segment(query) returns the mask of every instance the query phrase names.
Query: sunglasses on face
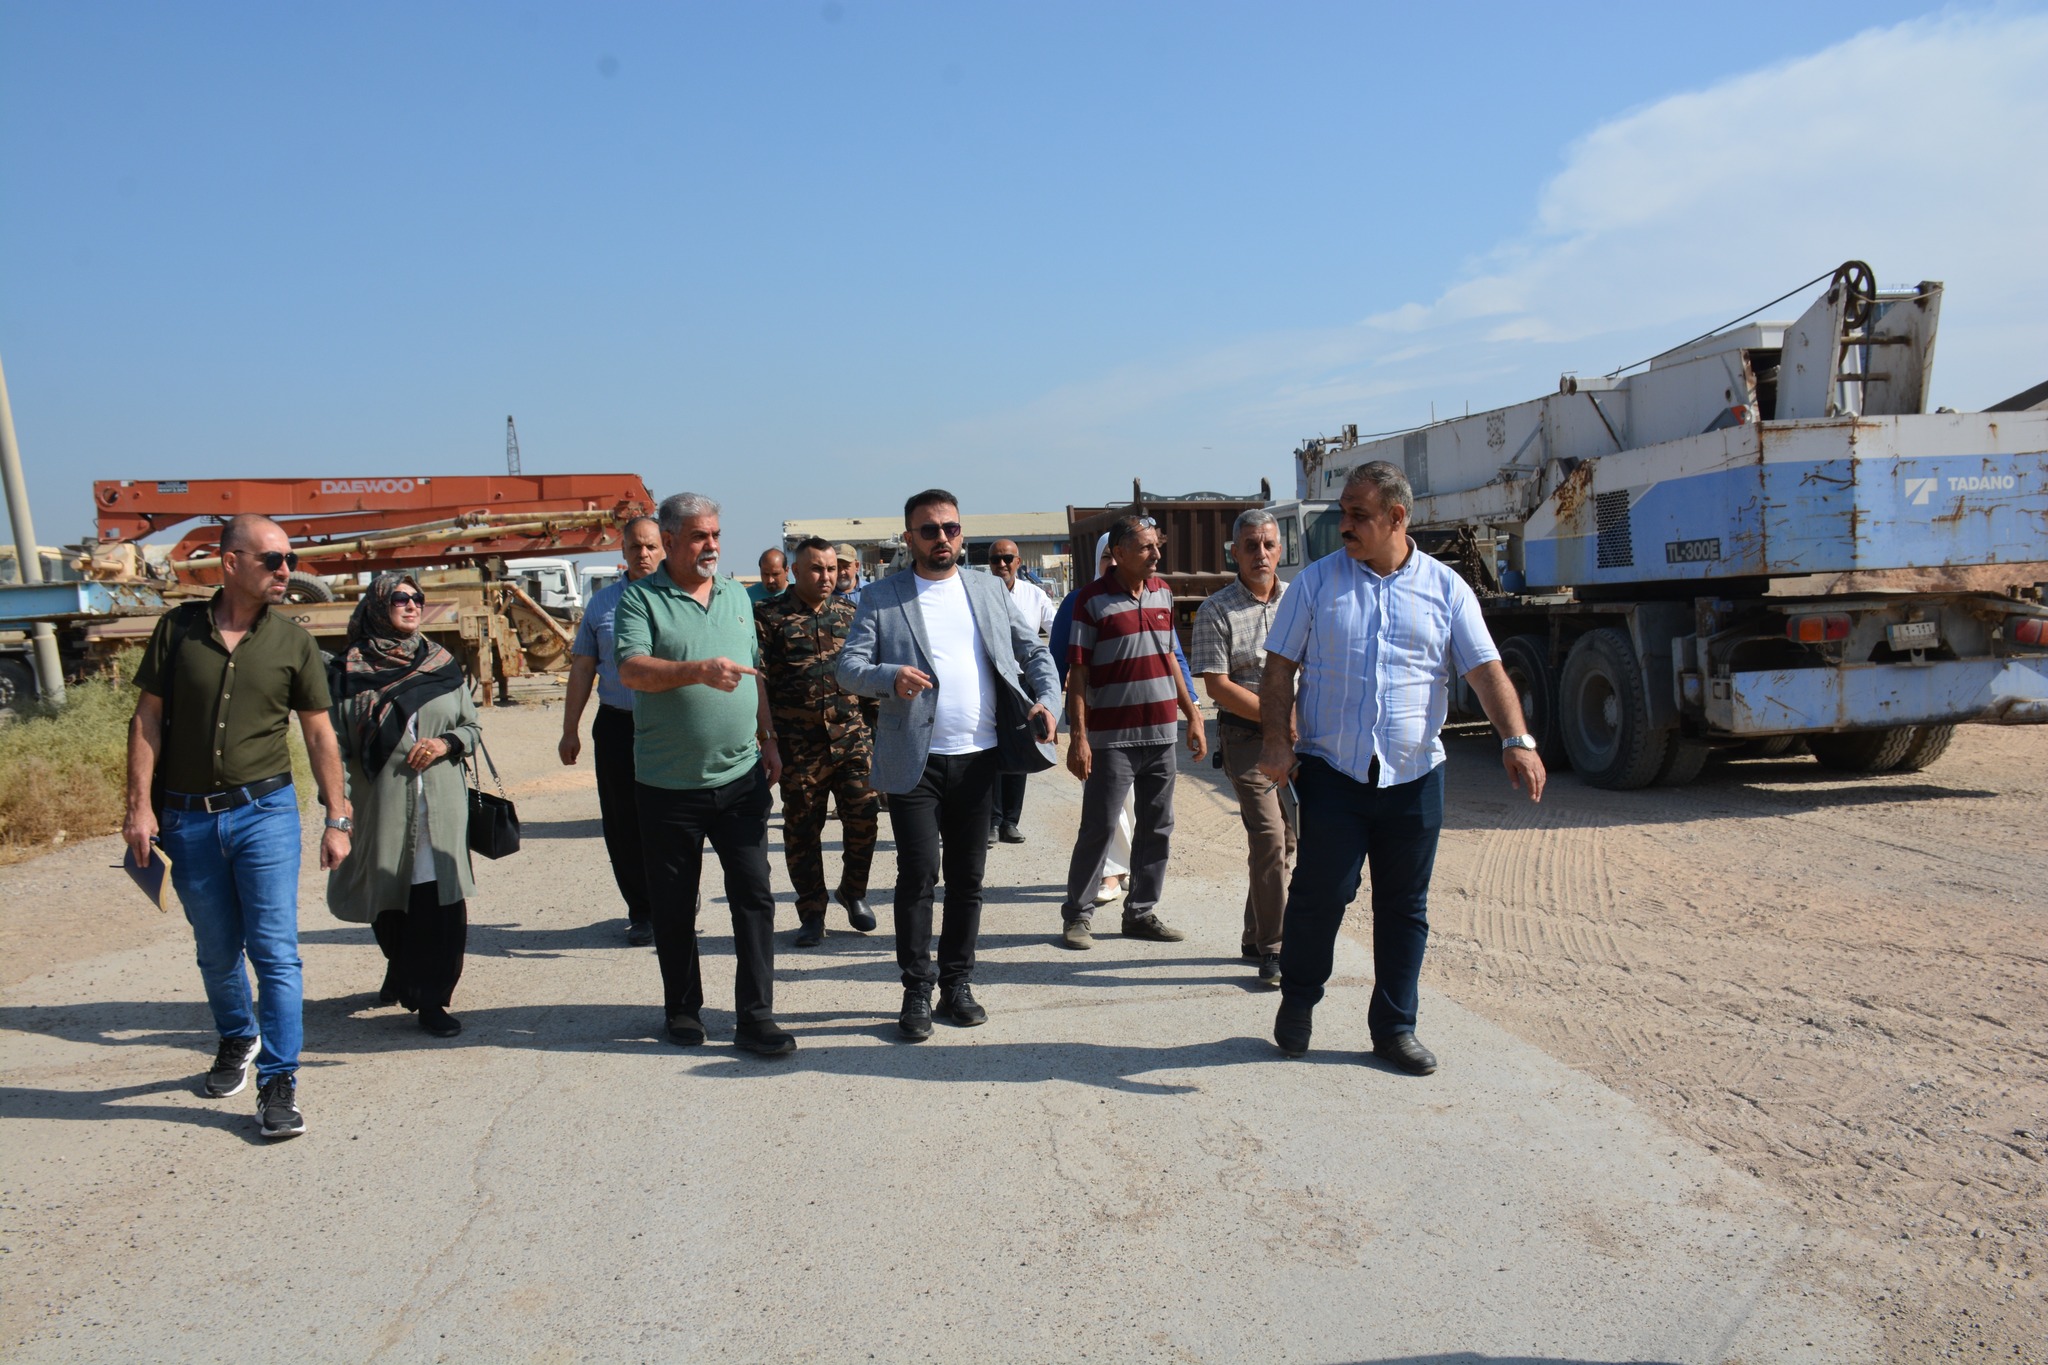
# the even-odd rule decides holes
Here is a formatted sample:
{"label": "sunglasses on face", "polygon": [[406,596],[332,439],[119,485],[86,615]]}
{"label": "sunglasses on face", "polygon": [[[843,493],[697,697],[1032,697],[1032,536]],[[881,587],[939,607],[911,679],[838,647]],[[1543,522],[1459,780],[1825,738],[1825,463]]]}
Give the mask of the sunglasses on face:
{"label": "sunglasses on face", "polygon": [[426,604],[426,599],[423,593],[417,593],[400,590],[392,593],[390,598],[391,604],[395,607],[400,607],[408,605],[422,607]]}
{"label": "sunglasses on face", "polygon": [[927,542],[935,542],[942,538],[949,540],[959,538],[963,530],[962,524],[956,521],[940,523],[927,523],[916,528],[920,537]]}
{"label": "sunglasses on face", "polygon": [[1004,565],[1015,563],[1019,557],[1015,555],[996,555],[991,557],[990,562],[994,564]]}
{"label": "sunglasses on face", "polygon": [[266,572],[275,572],[281,568],[296,569],[299,562],[299,556],[294,552],[278,552],[274,551],[258,553],[247,551],[234,551],[239,554],[251,555],[259,561]]}

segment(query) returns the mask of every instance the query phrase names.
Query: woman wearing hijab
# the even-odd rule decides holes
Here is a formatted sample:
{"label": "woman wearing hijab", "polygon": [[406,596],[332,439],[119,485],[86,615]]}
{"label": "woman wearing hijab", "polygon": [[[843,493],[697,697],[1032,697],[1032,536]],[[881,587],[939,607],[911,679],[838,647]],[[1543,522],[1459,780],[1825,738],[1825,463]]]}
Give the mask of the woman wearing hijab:
{"label": "woman wearing hijab", "polygon": [[389,965],[379,999],[418,1011],[420,1028],[436,1037],[454,1037],[462,1025],[447,1009],[462,970],[467,928],[466,899],[475,890],[467,841],[468,798],[460,761],[481,742],[478,718],[455,657],[419,632],[426,597],[411,577],[382,573],[368,587],[351,617],[346,653],[331,669],[334,725],[343,749],[356,827],[349,857],[329,875],[328,905],[338,919],[370,925]]}

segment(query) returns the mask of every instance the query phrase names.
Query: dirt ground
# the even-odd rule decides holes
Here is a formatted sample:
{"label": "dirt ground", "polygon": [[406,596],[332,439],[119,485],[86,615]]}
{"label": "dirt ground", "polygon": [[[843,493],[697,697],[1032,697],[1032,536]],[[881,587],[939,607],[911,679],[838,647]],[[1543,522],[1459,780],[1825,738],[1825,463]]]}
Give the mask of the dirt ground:
{"label": "dirt ground", "polygon": [[[1605,793],[1561,773],[1539,807],[1506,786],[1490,737],[1452,737],[1447,821],[1432,888],[1433,935],[1423,981],[1624,1094],[1795,1202],[1822,1240],[1821,1270],[1883,1322],[1892,1359],[2047,1359],[2048,1105],[2048,732],[1964,726],[1946,757],[1922,774],[1846,780],[1805,758],[1717,763],[1687,788]],[[1218,796],[1202,815],[1184,798],[1176,849],[1224,847],[1233,809]]]}
{"label": "dirt ground", "polygon": [[[1946,757],[1924,773],[1848,781],[1803,758],[1716,763],[1691,787],[1630,793],[1600,792],[1560,773],[1541,807],[1508,789],[1486,736],[1453,736],[1447,822],[1433,888],[1433,939],[1423,981],[1601,1081],[1794,1202],[1814,1229],[1814,1270],[1884,1323],[1891,1358],[2048,1360],[2043,1231],[2048,1229],[2048,839],[2048,731],[1964,727]],[[0,916],[0,986],[184,930],[178,915],[67,919],[63,911],[107,896],[116,842],[96,838],[7,871],[7,892],[51,913]],[[1243,849],[1229,790],[1206,764],[1183,781],[1173,861],[1193,873],[1226,878]],[[549,770],[558,718],[540,690],[528,705],[487,715],[501,767],[544,775],[514,791],[591,785],[589,770]]]}

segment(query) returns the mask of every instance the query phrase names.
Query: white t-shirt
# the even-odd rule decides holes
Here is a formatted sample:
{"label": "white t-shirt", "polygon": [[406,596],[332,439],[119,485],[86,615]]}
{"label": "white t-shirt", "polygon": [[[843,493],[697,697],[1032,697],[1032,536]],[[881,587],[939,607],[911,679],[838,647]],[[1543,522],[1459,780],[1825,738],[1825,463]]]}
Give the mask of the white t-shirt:
{"label": "white t-shirt", "polygon": [[994,700],[996,681],[971,612],[964,583],[957,572],[942,580],[916,577],[917,604],[933,654],[936,712],[930,752],[945,755],[973,753],[997,747]]}
{"label": "white t-shirt", "polygon": [[1036,585],[1020,577],[1009,590],[1013,608],[1032,630],[1041,633],[1049,633],[1057,611],[1046,593]]}

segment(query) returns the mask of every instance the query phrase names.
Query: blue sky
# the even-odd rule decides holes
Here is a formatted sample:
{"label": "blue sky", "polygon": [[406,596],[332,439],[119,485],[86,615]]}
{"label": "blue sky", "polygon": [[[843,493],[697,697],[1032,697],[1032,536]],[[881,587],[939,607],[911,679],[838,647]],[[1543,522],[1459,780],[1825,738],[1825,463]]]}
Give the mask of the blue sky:
{"label": "blue sky", "polygon": [[1852,256],[1870,259],[1883,282],[1947,281],[1936,400],[1979,407],[2048,376],[2048,178],[2039,174],[2048,120],[2048,16],[2039,5],[1477,6],[1113,4],[67,5],[0,0],[0,343],[42,540],[75,540],[89,529],[91,479],[499,472],[505,414],[517,415],[527,471],[624,470],[726,502],[729,568],[745,571],[785,517],[887,513],[911,489],[943,483],[973,511],[1046,510],[1113,499],[1137,476],[1156,489],[1290,487],[1297,439],[1353,421],[1372,431],[1536,395],[1564,369],[1601,371],[1686,338]]}

